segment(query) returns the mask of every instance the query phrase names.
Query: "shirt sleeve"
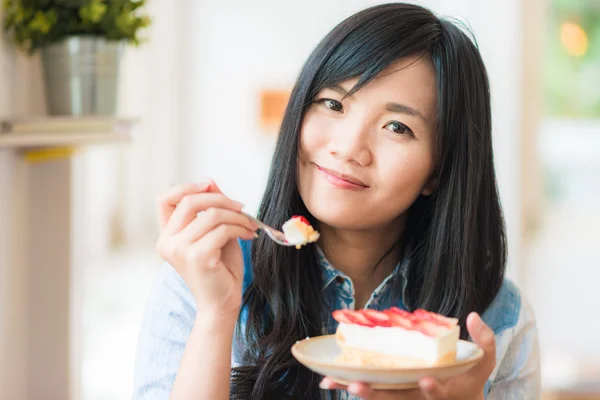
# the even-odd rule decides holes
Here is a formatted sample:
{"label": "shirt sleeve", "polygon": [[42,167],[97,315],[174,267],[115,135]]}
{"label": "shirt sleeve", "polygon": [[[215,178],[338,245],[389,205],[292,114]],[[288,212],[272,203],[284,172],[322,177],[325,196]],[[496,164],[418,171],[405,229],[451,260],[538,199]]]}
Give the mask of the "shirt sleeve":
{"label": "shirt sleeve", "polygon": [[534,313],[529,303],[522,297],[521,309],[518,321],[513,330],[508,348],[498,367],[498,372],[490,387],[490,391],[486,397],[487,400],[506,399],[517,399],[521,400],[540,399],[541,395],[540,360],[538,334]]}
{"label": "shirt sleeve", "polygon": [[195,320],[196,308],[194,299],[184,282],[174,268],[167,263],[160,267],[151,288],[148,301],[142,321],[138,341],[134,371],[134,385],[132,398],[136,400],[156,400],[169,398],[182,357]]}

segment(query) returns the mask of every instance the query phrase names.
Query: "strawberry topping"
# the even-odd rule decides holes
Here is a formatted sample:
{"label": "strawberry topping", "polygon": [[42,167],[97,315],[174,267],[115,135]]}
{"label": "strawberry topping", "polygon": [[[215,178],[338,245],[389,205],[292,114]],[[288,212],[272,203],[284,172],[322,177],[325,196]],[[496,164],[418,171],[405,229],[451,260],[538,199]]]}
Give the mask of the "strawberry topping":
{"label": "strawberry topping", "polygon": [[332,313],[334,319],[339,322],[341,323],[345,323],[350,324],[354,322],[347,317],[347,315],[352,311],[345,309],[340,309],[342,310],[337,310]]}
{"label": "strawberry topping", "polygon": [[391,325],[391,321],[389,316],[383,312],[375,310],[369,309],[364,309],[360,311],[365,317],[377,326],[390,327]]}
{"label": "strawberry topping", "polygon": [[[414,328],[415,324],[414,317],[413,315],[403,310],[398,309],[397,311],[389,309],[384,312],[389,316],[393,326],[400,327],[410,330]],[[402,311],[403,313],[399,312],[398,311]],[[409,315],[405,315],[405,313]]]}
{"label": "strawberry topping", "polygon": [[369,327],[373,327],[377,325],[376,324],[370,320],[363,314],[361,312],[355,311],[356,312],[351,312],[348,316],[351,321],[356,324]]}
{"label": "strawberry topping", "polygon": [[334,311],[332,315],[339,323],[354,324],[369,327],[399,327],[408,330],[416,330],[428,336],[437,337],[445,334],[457,324],[458,320],[454,318],[450,318],[421,309],[417,310],[412,313],[397,307],[392,307],[384,311],[380,311],[369,309],[357,310],[357,311],[345,309]]}
{"label": "strawberry topping", "polygon": [[291,217],[294,219],[297,219],[301,221],[303,223],[307,225],[310,225],[309,221],[303,216],[298,216],[296,215]]}
{"label": "strawberry topping", "polygon": [[429,336],[435,337],[440,336],[444,334],[448,331],[448,327],[441,325],[439,325],[431,321],[423,320],[418,323],[416,329]]}
{"label": "strawberry topping", "polygon": [[418,309],[413,312],[421,319],[433,321],[451,327],[458,324],[458,319],[454,318],[450,318],[434,313],[422,309]]}

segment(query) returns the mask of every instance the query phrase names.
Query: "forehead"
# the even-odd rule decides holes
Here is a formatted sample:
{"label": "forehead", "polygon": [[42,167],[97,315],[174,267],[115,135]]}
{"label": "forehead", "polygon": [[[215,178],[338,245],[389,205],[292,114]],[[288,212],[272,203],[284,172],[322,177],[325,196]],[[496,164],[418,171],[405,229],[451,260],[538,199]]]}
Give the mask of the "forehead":
{"label": "forehead", "polygon": [[[434,68],[430,58],[426,56],[411,56],[396,61],[388,66],[373,80],[353,95],[357,99],[364,99],[370,102],[394,102],[408,105],[418,109],[429,121],[434,121],[437,100],[436,77]],[[341,83],[348,90],[358,82],[358,77]]]}

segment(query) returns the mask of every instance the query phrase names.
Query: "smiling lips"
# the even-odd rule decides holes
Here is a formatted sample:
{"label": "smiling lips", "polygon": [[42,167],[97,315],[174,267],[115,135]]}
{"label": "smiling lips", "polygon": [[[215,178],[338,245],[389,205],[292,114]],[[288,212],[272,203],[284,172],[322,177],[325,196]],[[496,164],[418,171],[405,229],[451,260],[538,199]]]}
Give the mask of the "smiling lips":
{"label": "smiling lips", "polygon": [[315,164],[317,168],[324,176],[327,181],[338,188],[360,190],[366,189],[370,187],[363,182],[356,178],[351,176],[338,173],[338,172],[321,167]]}

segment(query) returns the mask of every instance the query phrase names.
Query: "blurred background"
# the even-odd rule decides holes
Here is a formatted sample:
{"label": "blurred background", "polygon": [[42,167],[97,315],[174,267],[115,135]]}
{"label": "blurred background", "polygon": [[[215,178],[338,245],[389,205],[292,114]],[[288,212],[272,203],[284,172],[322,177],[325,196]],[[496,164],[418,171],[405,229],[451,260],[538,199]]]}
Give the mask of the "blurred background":
{"label": "blurred background", "polygon": [[[354,0],[253,1],[151,0],[142,9],[151,19],[141,35],[141,46],[126,46],[120,66],[117,116],[136,120],[125,132],[126,140],[75,147],[73,138],[45,139],[44,145],[0,137],[0,399],[62,399],[65,392],[74,400],[130,399],[137,334],[150,285],[160,261],[153,248],[158,234],[154,211],[156,195],[174,183],[213,178],[227,195],[245,204],[249,213],[257,210],[268,170],[280,111],[302,64],[318,41],[343,18],[378,1]],[[492,88],[497,172],[508,229],[510,250],[509,274],[533,304],[538,320],[542,357],[543,385],[546,399],[600,398],[600,252],[600,0],[430,0],[417,2],[441,14],[469,22],[488,68]],[[46,115],[41,55],[27,56],[0,34],[0,119],[9,121]],[[63,234],[62,253],[40,239]],[[48,332],[64,332],[66,347],[53,346]],[[45,263],[45,255],[64,262]],[[61,366],[68,372],[52,377]],[[55,208],[68,213],[58,219]],[[56,148],[48,154],[38,147]]]}

